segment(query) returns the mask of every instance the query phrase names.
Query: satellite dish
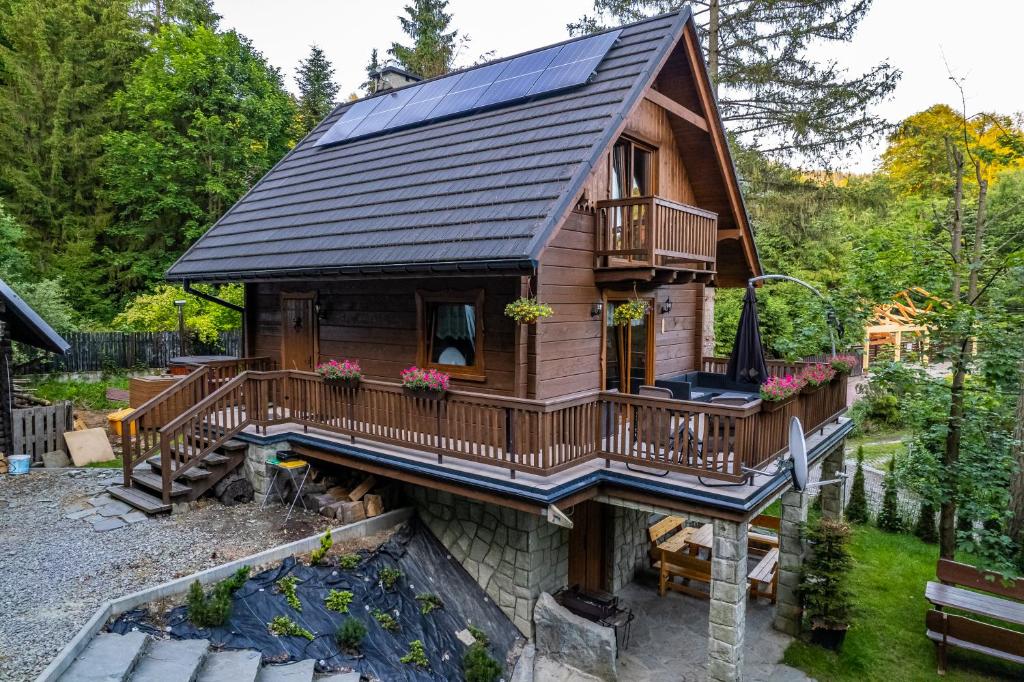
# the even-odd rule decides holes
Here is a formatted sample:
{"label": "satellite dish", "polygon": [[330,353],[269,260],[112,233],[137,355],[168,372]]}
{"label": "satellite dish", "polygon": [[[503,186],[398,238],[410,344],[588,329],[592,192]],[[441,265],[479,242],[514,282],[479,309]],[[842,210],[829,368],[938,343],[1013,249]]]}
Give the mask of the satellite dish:
{"label": "satellite dish", "polygon": [[806,487],[808,476],[808,464],[805,438],[800,420],[795,416],[791,418],[789,430],[789,447],[792,465],[790,471],[794,487],[798,491],[803,491]]}

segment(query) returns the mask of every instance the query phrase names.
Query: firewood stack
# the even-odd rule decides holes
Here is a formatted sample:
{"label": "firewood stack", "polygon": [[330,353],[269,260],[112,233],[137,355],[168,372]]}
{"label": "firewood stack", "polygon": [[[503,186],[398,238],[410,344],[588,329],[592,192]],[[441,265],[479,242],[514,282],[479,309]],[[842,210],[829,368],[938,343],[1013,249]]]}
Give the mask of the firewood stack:
{"label": "firewood stack", "polygon": [[323,491],[309,494],[304,498],[308,507],[318,511],[322,516],[335,519],[346,524],[379,515],[384,511],[383,495],[370,493],[379,483],[373,475],[361,476],[347,480],[314,471],[312,487]]}

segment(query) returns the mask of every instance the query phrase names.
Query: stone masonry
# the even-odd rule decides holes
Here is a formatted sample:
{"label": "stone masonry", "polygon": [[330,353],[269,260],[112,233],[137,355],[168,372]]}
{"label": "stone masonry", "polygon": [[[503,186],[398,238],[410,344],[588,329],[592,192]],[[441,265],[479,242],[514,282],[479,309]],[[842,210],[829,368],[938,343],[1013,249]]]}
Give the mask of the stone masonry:
{"label": "stone masonry", "polygon": [[807,520],[808,498],[807,492],[800,492],[790,489],[782,495],[781,501],[782,509],[780,536],[779,573],[776,612],[774,624],[775,628],[792,636],[799,635],[801,628],[801,610],[799,598],[797,593],[804,553],[801,527]]}
{"label": "stone masonry", "polygon": [[277,451],[290,449],[290,445],[286,442],[281,442],[270,445],[249,444],[244,465],[244,472],[247,479],[252,485],[257,499],[265,495],[270,483],[270,476],[267,471],[266,460],[274,456]]}
{"label": "stone masonry", "polygon": [[441,491],[408,485],[409,496],[414,500],[420,517],[433,533],[525,635],[533,639],[533,613],[536,602],[542,592],[553,592],[565,585],[568,575],[568,530],[549,523],[541,516],[472,500]]}
{"label": "stone masonry", "polygon": [[[842,519],[844,502],[843,497],[843,489],[850,487],[836,483],[821,486],[820,490],[822,509],[822,514],[825,518],[836,519]],[[844,442],[840,444],[824,457],[821,467],[821,480],[829,481],[837,479],[844,468]]]}
{"label": "stone masonry", "polygon": [[709,611],[709,630],[707,679],[716,682],[737,682],[742,679],[744,640],[746,625],[746,604],[748,591],[747,574],[747,545],[745,524],[717,519],[713,523],[713,546],[711,566],[711,597]]}
{"label": "stone masonry", "polygon": [[649,543],[647,528],[650,514],[634,509],[610,505],[609,509],[611,550],[609,554],[610,568],[607,572],[609,579],[609,591],[616,593],[632,581],[637,571],[641,569],[647,564]]}

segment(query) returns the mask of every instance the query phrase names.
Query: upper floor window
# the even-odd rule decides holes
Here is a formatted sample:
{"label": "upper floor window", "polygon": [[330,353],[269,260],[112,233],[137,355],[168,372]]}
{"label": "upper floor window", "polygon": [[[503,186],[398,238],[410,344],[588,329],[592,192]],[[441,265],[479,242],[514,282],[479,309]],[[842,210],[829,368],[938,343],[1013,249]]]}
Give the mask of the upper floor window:
{"label": "upper floor window", "polygon": [[421,366],[437,368],[457,378],[476,380],[484,380],[483,345],[483,290],[474,290],[466,292],[417,292],[417,306],[419,313],[419,328],[418,361]]}
{"label": "upper floor window", "polygon": [[624,137],[614,145],[611,155],[611,199],[620,199],[641,196],[654,195],[654,158],[655,152],[652,148]]}

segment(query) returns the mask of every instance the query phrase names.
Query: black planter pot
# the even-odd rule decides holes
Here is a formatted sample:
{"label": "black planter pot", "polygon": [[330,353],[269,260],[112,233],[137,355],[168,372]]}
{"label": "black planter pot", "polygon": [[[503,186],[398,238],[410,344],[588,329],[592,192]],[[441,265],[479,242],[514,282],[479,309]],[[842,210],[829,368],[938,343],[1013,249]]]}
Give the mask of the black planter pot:
{"label": "black planter pot", "polygon": [[434,401],[441,401],[446,399],[447,392],[443,390],[439,391],[431,390],[415,390],[407,387],[403,387],[404,393],[409,396],[415,398]]}
{"label": "black planter pot", "polygon": [[360,384],[360,379],[330,378],[324,378],[324,383],[330,386],[333,386],[352,389],[357,389]]}
{"label": "black planter pot", "polygon": [[844,640],[847,633],[847,628],[838,629],[824,628],[819,627],[811,629],[811,642],[817,645],[833,651],[837,651],[841,649]]}

